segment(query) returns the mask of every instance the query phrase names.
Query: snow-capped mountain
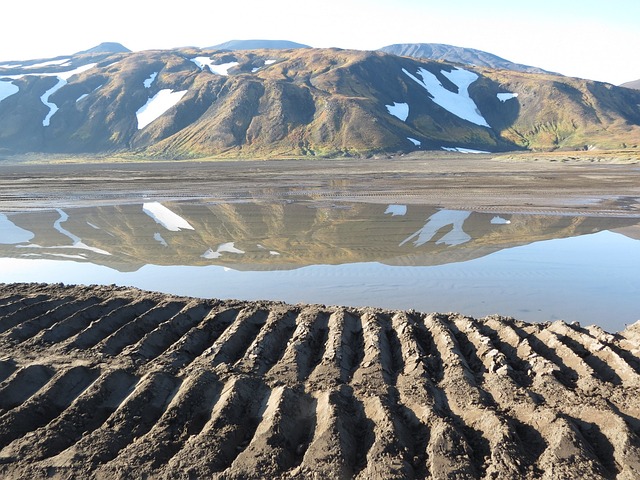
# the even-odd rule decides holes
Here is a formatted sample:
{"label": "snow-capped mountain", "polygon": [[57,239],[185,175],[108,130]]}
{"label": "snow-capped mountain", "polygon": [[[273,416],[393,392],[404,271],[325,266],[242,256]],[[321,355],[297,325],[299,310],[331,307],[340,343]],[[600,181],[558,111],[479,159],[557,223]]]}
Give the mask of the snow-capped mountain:
{"label": "snow-capped mountain", "polygon": [[166,158],[226,157],[357,156],[431,149],[466,152],[532,149],[620,148],[640,145],[640,92],[607,84],[555,75],[501,70],[404,57],[386,53],[334,49],[234,50],[186,48],[137,52],[95,50],[69,56],[18,62],[0,62],[0,153],[6,155],[33,152],[94,153],[124,152]]}
{"label": "snow-capped mountain", "polygon": [[504,69],[532,73],[553,73],[537,67],[520,64],[507,60],[491,53],[471,48],[455,46],[445,44],[429,43],[413,43],[409,44],[396,44],[383,47],[379,50],[401,56],[406,56],[436,60],[442,60],[448,62],[492,68],[497,69]]}

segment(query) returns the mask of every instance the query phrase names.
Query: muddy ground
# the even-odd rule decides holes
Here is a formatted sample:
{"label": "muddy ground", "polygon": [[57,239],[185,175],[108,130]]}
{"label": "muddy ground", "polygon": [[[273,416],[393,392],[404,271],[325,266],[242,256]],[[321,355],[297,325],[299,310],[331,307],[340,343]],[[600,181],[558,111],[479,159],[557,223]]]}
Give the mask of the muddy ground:
{"label": "muddy ground", "polygon": [[498,316],[478,319],[458,315],[260,302],[203,300],[150,293],[130,288],[18,284],[0,286],[0,477],[7,479],[38,478],[124,479],[129,478],[197,479],[204,478],[396,479],[404,478],[633,479],[640,478],[640,323],[614,335],[595,327],[563,324],[530,324]]}
{"label": "muddy ground", "polygon": [[376,159],[290,160],[219,162],[110,163],[106,162],[74,163],[30,163],[0,162],[0,211],[6,212],[36,208],[57,208],[73,206],[138,203],[146,199],[163,200],[196,200],[204,202],[312,198],[322,201],[369,201],[431,204],[445,208],[484,211],[519,212],[526,211],[563,212],[612,215],[640,215],[640,154],[536,154],[506,155],[494,158],[490,155],[448,154],[435,152]]}

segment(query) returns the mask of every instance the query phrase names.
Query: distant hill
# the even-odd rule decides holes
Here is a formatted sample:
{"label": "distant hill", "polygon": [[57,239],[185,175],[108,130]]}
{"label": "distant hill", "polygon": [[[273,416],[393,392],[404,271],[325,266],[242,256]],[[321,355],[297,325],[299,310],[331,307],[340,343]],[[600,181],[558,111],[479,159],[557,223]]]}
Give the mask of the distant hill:
{"label": "distant hill", "polygon": [[207,157],[253,158],[365,156],[427,150],[483,151],[494,152],[521,149],[538,150],[640,147],[640,91],[572,77],[455,65],[445,62],[399,56],[378,51],[319,49],[216,51],[189,48],[125,53],[93,53],[18,63],[0,62],[0,151],[4,155],[28,153],[124,153],[166,159]]}
{"label": "distant hill", "polygon": [[498,69],[504,69],[532,73],[552,73],[539,68],[515,63],[490,53],[475,49],[435,43],[412,43],[408,44],[396,44],[380,48],[380,50],[389,53],[402,56],[408,56],[416,58],[424,58],[470,65],[480,66]]}
{"label": "distant hill", "polygon": [[623,87],[629,88],[636,89],[640,90],[640,79],[638,80],[627,82],[621,85]]}
{"label": "distant hill", "polygon": [[122,45],[123,44],[112,42],[104,42],[96,46],[87,50],[81,51],[76,53],[76,55],[92,53],[127,53],[132,51]]}
{"label": "distant hill", "polygon": [[310,46],[286,40],[265,40],[256,39],[252,40],[233,40],[217,45],[208,48],[208,49],[225,50],[247,50],[268,49],[283,50],[288,49],[311,48]]}

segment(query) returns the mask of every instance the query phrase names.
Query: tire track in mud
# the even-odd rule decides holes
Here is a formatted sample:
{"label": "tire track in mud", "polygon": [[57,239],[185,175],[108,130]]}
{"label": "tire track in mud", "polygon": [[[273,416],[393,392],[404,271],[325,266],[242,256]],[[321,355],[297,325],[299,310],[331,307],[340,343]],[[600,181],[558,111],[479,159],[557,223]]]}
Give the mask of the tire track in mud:
{"label": "tire track in mud", "polygon": [[639,478],[640,469],[640,323],[618,333],[566,323],[530,324],[497,316],[475,319],[456,314],[432,314],[375,309],[196,299],[145,292],[133,288],[16,284],[0,286],[0,477],[5,478],[248,478],[464,478]]}

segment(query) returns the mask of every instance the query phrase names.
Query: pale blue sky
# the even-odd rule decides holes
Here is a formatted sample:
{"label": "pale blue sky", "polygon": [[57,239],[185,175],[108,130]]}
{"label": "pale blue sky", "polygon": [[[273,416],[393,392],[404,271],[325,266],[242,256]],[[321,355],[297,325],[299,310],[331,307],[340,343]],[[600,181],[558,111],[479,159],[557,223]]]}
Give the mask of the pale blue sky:
{"label": "pale blue sky", "polygon": [[103,41],[118,41],[133,50],[164,48],[190,45],[204,47],[235,39],[265,38],[290,40],[318,47],[335,47],[373,50],[394,43],[444,43],[484,50],[516,62],[532,65],[564,74],[618,84],[640,78],[640,62],[636,59],[640,46],[640,3],[636,0],[538,0],[534,2],[521,2],[510,0],[439,0],[326,0],[314,3],[297,0],[235,0],[231,2],[218,2],[210,0],[181,0],[169,8],[156,1],[116,0],[97,3],[76,0],[7,2],[2,8],[2,27],[0,31],[0,61],[40,58],[68,54],[91,47]]}

